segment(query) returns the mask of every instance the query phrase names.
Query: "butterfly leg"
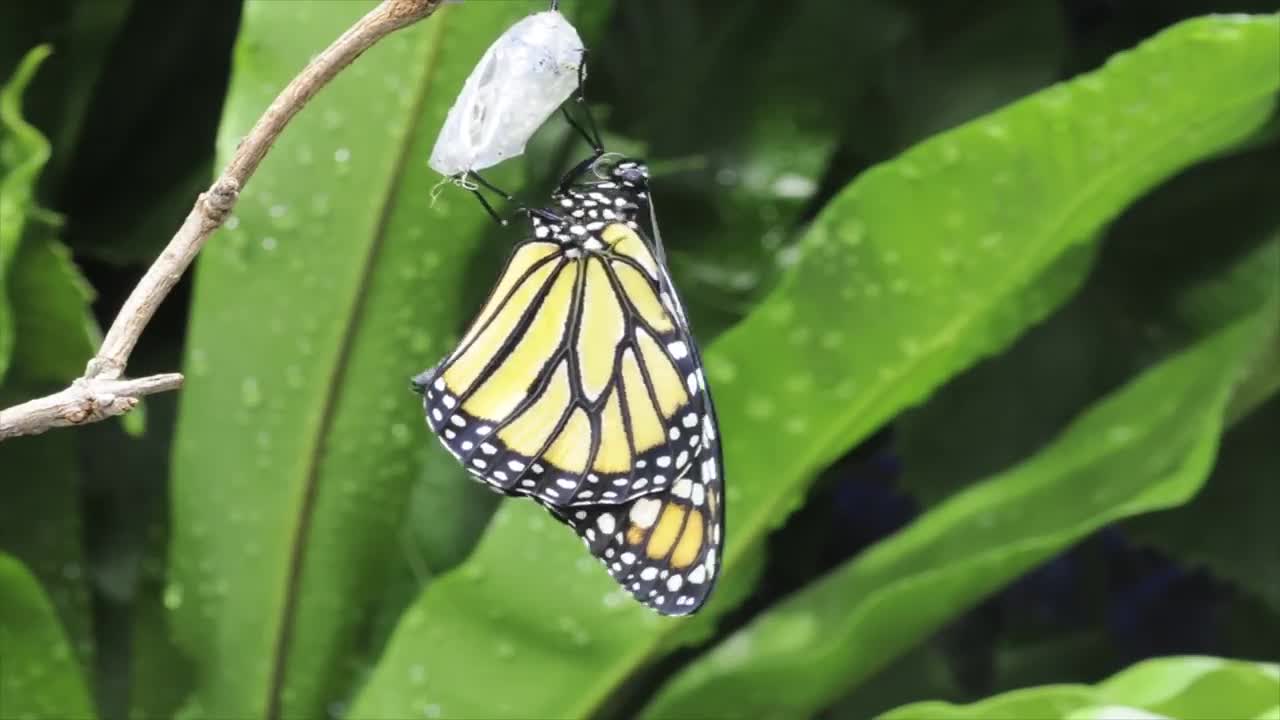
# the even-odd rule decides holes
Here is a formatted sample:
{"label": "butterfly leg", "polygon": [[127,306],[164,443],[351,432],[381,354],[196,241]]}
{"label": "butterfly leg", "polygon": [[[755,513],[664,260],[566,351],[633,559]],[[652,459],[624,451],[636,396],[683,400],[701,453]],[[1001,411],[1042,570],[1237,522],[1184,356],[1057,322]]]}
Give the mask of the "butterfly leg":
{"label": "butterfly leg", "polygon": [[[472,192],[487,212],[496,223],[504,227],[509,226],[512,220],[522,214],[530,214],[532,211],[512,194],[502,189],[486,179],[474,169],[459,178],[462,186]],[[516,211],[510,218],[504,218],[500,215],[481,191],[482,188],[489,191],[516,205]],[[474,180],[474,184],[467,181]]]}
{"label": "butterfly leg", "polygon": [[503,190],[487,180],[476,171],[472,169],[469,174],[479,185],[492,192],[500,196],[507,201],[511,202],[515,201],[515,197],[511,194]]}
{"label": "butterfly leg", "polygon": [[501,217],[488,200],[478,188],[470,188],[470,192],[475,196],[484,209],[496,223],[501,226],[505,227],[509,224],[509,220]]}
{"label": "butterfly leg", "polygon": [[596,123],[585,98],[585,87],[588,49],[583,48],[582,60],[577,68],[578,82],[577,89],[574,95],[574,103],[582,109],[586,125],[585,129],[571,118],[566,108],[562,107],[562,111],[569,124],[585,139],[595,152],[597,156],[604,153],[604,145]]}

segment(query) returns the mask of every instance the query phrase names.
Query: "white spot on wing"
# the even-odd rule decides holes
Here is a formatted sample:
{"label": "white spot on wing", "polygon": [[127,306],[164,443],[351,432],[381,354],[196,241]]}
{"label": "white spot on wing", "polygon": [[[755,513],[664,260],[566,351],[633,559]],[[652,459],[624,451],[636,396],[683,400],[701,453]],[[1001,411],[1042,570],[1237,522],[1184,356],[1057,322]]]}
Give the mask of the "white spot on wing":
{"label": "white spot on wing", "polygon": [[613,515],[609,513],[602,513],[597,519],[597,524],[602,533],[609,534],[615,530],[615,519]]}
{"label": "white spot on wing", "polygon": [[639,527],[647,529],[655,523],[662,504],[660,500],[651,498],[644,498],[635,502],[629,513],[629,518],[631,523]]}

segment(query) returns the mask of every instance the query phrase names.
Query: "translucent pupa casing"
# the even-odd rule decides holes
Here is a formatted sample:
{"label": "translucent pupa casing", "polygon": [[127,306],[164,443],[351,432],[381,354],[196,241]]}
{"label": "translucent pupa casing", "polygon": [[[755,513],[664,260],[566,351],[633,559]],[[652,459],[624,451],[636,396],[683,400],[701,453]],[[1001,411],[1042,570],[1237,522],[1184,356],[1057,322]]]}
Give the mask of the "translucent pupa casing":
{"label": "translucent pupa casing", "polygon": [[559,12],[545,11],[528,16],[504,32],[488,49],[466,81],[460,94],[448,114],[432,152],[428,165],[439,173],[451,176],[467,171],[487,168],[523,153],[530,137],[577,88],[584,47],[577,32]]}

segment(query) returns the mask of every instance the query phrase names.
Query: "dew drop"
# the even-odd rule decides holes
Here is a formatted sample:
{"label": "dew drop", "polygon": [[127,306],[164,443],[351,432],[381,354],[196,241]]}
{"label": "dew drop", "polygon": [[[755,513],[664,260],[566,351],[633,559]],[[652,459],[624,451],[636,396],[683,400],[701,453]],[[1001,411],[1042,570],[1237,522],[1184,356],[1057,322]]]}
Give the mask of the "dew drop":
{"label": "dew drop", "polygon": [[798,245],[792,245],[778,251],[775,257],[779,267],[786,268],[793,266],[801,259],[802,255],[801,247]]}
{"label": "dew drop", "polygon": [[164,590],[162,602],[167,609],[172,611],[176,610],[182,606],[184,599],[184,589],[182,585],[178,583],[170,583]]}
{"label": "dew drop", "polygon": [[746,409],[749,416],[757,420],[765,420],[771,417],[774,411],[773,403],[765,397],[754,396],[749,400]]}
{"label": "dew drop", "polygon": [[259,406],[262,401],[262,396],[260,387],[256,377],[250,376],[242,380],[241,389],[241,398],[243,402],[247,407],[252,408]]}
{"label": "dew drop", "polygon": [[723,186],[733,186],[739,182],[739,174],[734,169],[725,167],[718,170],[715,177],[717,183]]}
{"label": "dew drop", "polygon": [[195,376],[203,376],[207,375],[209,369],[207,355],[203,348],[192,348],[188,357],[188,364],[189,372]]}
{"label": "dew drop", "polygon": [[843,224],[839,230],[839,236],[845,243],[851,247],[855,247],[862,243],[866,235],[866,226],[861,220],[853,219]]}
{"label": "dew drop", "polygon": [[990,137],[997,140],[1006,140],[1009,135],[1008,128],[1002,123],[995,121],[989,121],[983,127],[983,131]]}
{"label": "dew drop", "polygon": [[816,189],[816,185],[811,179],[795,173],[785,173],[776,178],[772,185],[773,193],[779,197],[791,199],[803,199],[812,195]]}
{"label": "dew drop", "polygon": [[402,423],[395,423],[390,428],[390,434],[393,442],[398,445],[403,446],[410,443],[412,436],[408,426]]}
{"label": "dew drop", "polygon": [[1136,435],[1136,431],[1130,426],[1124,425],[1117,425],[1108,429],[1107,434],[1107,438],[1108,442],[1114,445],[1119,445],[1130,441]]}

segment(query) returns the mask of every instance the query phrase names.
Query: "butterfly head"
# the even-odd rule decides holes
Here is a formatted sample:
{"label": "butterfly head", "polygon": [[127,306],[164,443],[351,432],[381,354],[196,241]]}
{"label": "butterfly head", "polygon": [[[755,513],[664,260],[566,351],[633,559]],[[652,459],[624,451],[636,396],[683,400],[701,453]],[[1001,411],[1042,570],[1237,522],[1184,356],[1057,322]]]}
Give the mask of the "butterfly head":
{"label": "butterfly head", "polygon": [[612,167],[609,173],[610,178],[615,182],[627,187],[642,188],[647,185],[649,178],[649,171],[647,165],[642,162],[631,159],[623,159]]}

